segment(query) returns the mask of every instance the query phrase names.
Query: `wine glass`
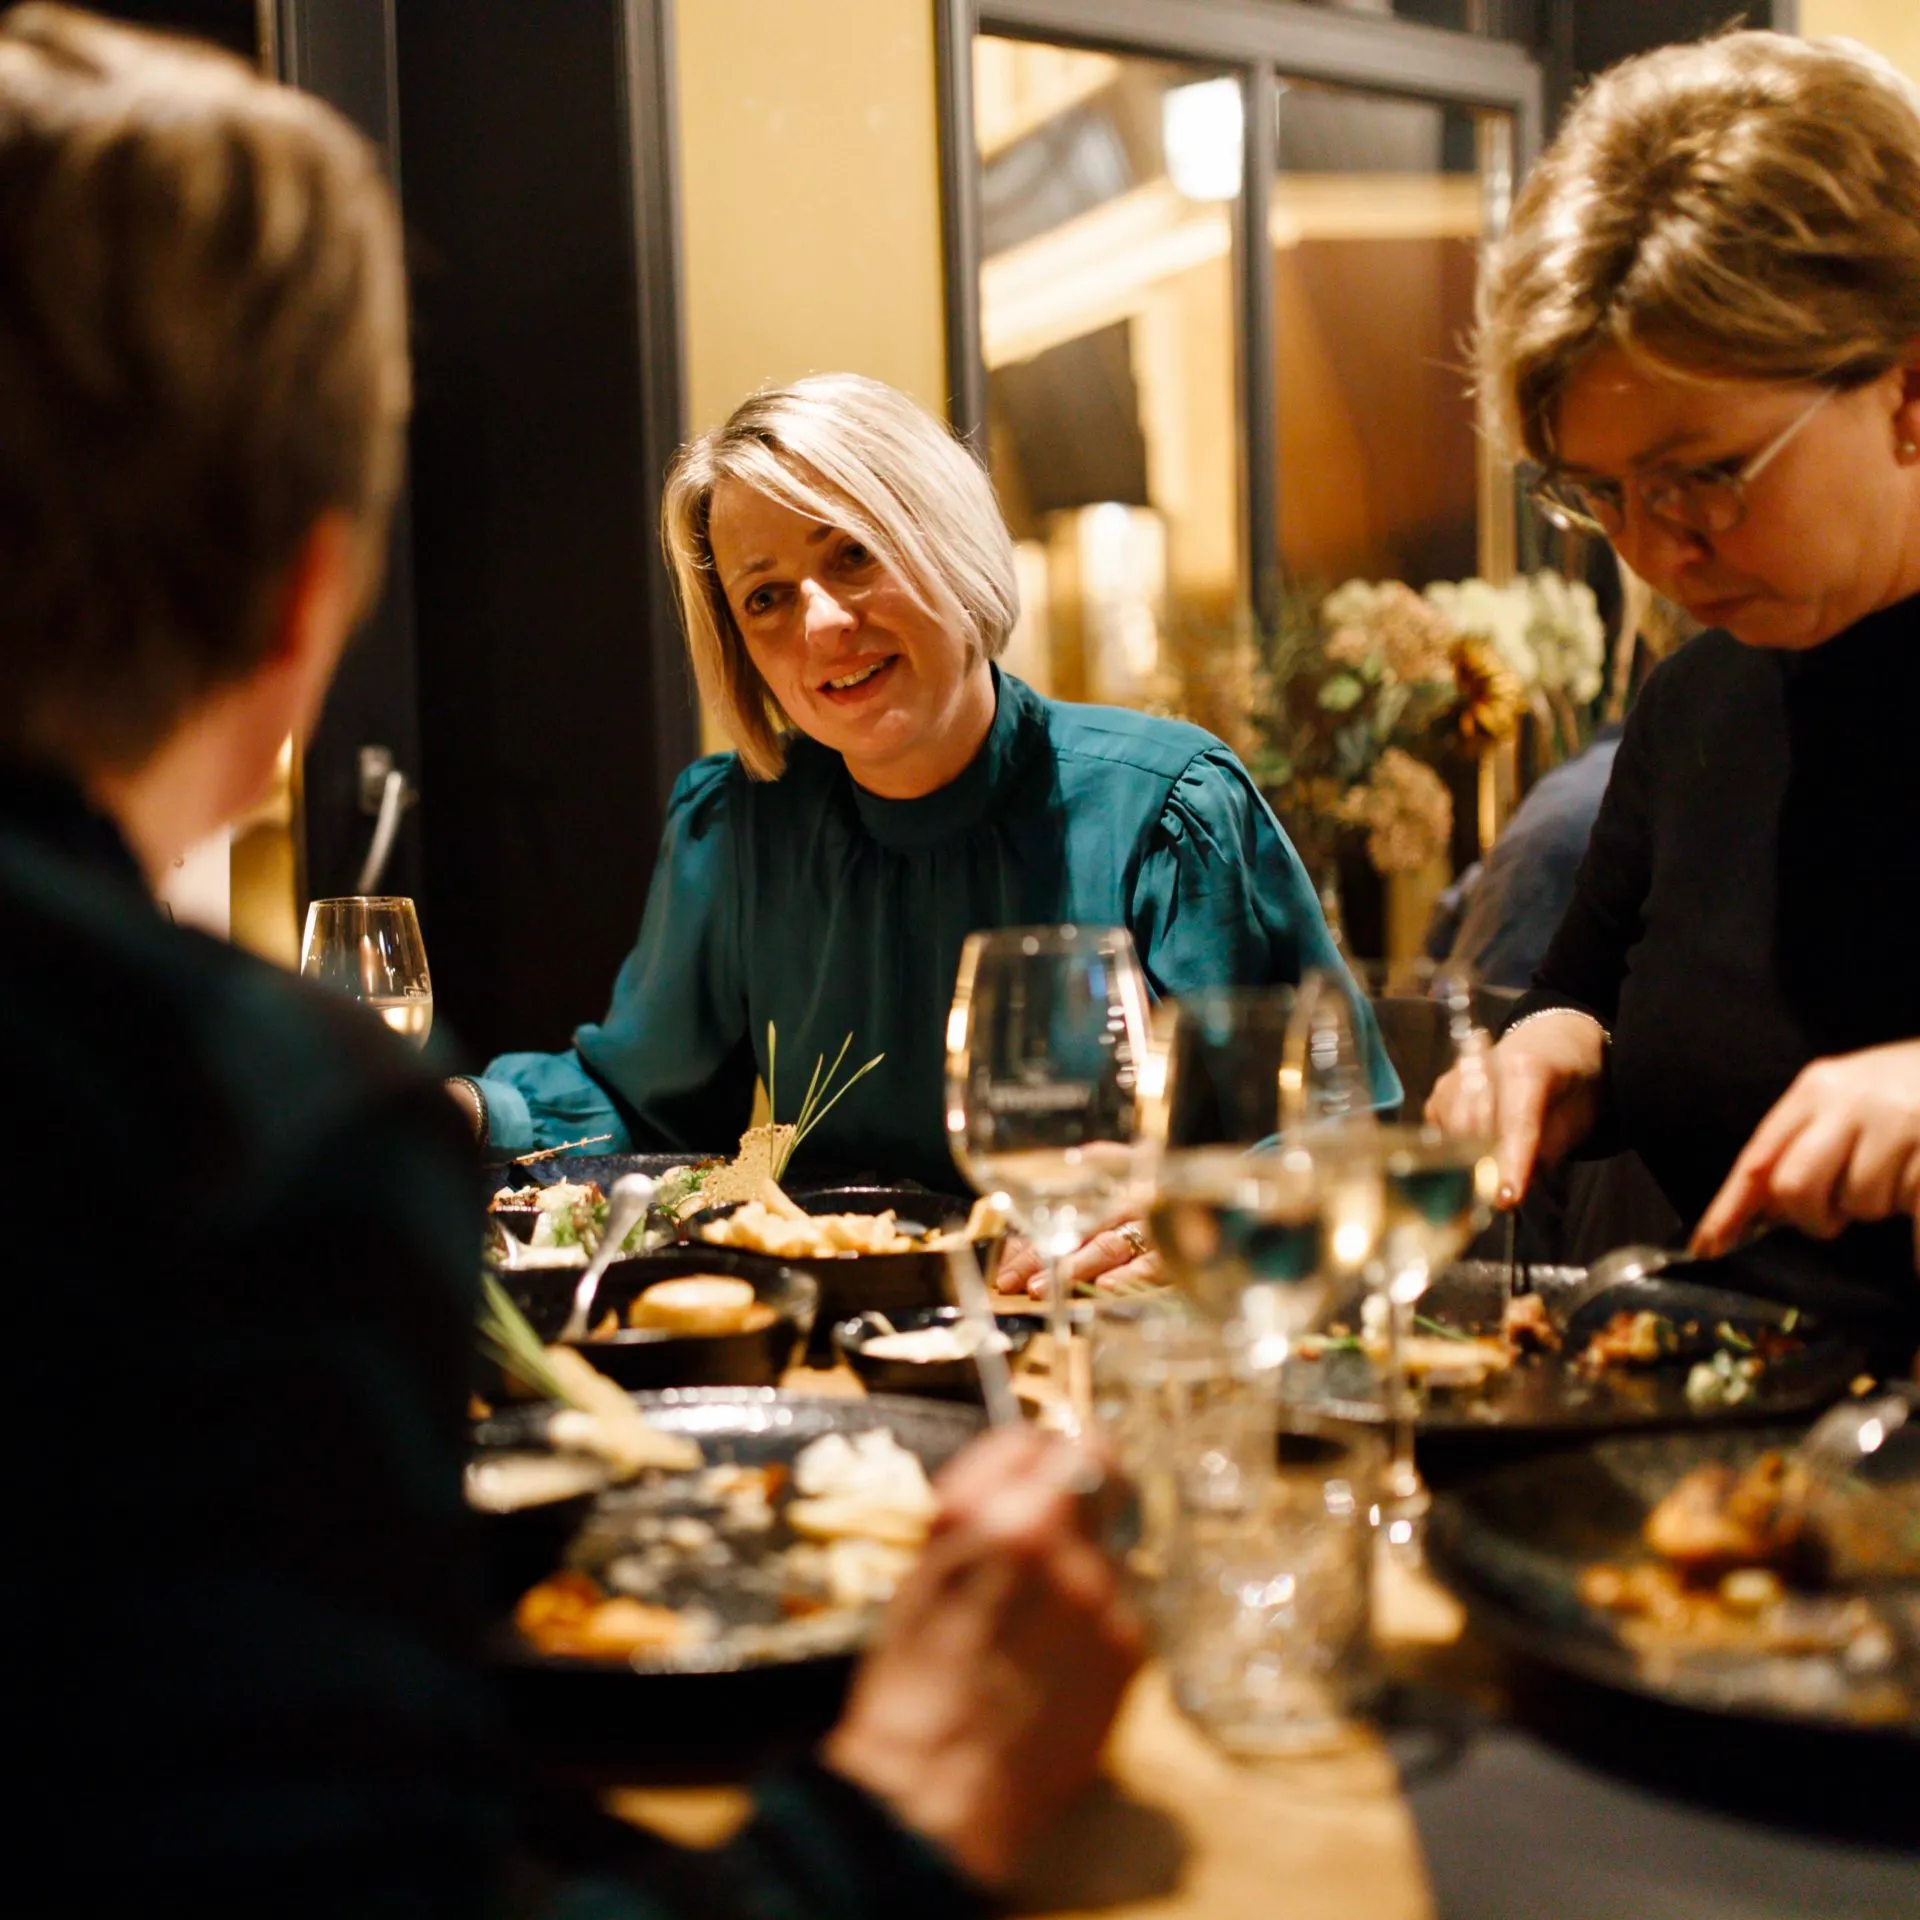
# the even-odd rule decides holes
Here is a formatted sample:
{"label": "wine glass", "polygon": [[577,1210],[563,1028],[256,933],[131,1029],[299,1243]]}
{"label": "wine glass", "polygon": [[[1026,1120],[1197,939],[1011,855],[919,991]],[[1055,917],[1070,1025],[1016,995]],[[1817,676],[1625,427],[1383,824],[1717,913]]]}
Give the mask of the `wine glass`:
{"label": "wine glass", "polygon": [[425,1047],[432,1027],[434,995],[413,900],[403,897],[354,896],[313,900],[307,912],[300,964],[301,974],[361,1001],[396,1033],[417,1047]]}
{"label": "wine glass", "polygon": [[1255,1368],[1278,1370],[1299,1334],[1311,1325],[1338,1279],[1359,1273],[1372,1255],[1380,1214],[1378,1174],[1363,1142],[1332,1126],[1279,1138],[1283,1108],[1300,1086],[1301,1007],[1291,988],[1214,990],[1184,997],[1172,1007],[1161,1112],[1154,1129],[1161,1150],[1148,1226],[1168,1278],[1208,1317],[1241,1322]]}
{"label": "wine glass", "polygon": [[[1064,1380],[1070,1322],[1060,1262],[1135,1191],[1143,1102],[1140,1081],[1149,1043],[1149,996],[1130,936],[1124,929],[1066,926],[975,932],[964,943],[947,1033],[947,1126],[954,1159],[978,1191],[1005,1193],[1014,1219],[1047,1264],[1050,1323]],[[1079,1415],[1062,1394],[1062,1418],[1076,1429]]]}
{"label": "wine glass", "polygon": [[1489,1218],[1498,1188],[1497,1105],[1488,1034],[1473,1022],[1470,977],[1457,968],[1441,968],[1429,984],[1436,1078],[1451,1070],[1459,1076],[1455,1123],[1448,1133],[1416,1116],[1376,1130],[1384,1209],[1380,1248],[1380,1282],[1386,1305],[1388,1409],[1391,1439],[1382,1515],[1394,1546],[1411,1546],[1414,1526],[1430,1504],[1413,1450],[1413,1404],[1404,1351],[1415,1330],[1416,1310],[1436,1274],[1460,1256]]}

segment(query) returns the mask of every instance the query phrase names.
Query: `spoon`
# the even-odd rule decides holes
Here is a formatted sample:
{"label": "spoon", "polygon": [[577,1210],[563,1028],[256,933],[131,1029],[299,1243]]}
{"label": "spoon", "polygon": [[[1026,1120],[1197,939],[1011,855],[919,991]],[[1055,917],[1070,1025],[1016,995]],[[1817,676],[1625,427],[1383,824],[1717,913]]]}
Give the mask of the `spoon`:
{"label": "spoon", "polygon": [[[1649,1244],[1632,1244],[1609,1251],[1593,1263],[1580,1281],[1553,1300],[1543,1300],[1551,1320],[1563,1332],[1583,1307],[1614,1287],[1647,1279],[1676,1267],[1693,1264],[1706,1257],[1684,1248],[1667,1248]],[[1761,1225],[1738,1242],[1736,1251],[1752,1245],[1770,1230]]]}
{"label": "spoon", "polygon": [[609,1194],[607,1221],[595,1253],[576,1288],[570,1313],[558,1337],[559,1344],[579,1343],[587,1337],[594,1298],[603,1273],[619,1257],[628,1234],[644,1218],[652,1202],[657,1183],[646,1175],[631,1173],[616,1180]]}

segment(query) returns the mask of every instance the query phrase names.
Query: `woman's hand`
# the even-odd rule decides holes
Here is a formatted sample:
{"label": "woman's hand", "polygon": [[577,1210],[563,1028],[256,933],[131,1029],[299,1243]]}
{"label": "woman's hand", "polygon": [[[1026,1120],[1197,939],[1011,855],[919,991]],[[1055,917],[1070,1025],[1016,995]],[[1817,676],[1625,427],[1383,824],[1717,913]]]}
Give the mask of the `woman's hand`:
{"label": "woman's hand", "polygon": [[892,1602],[879,1640],[862,1665],[843,1716],[822,1747],[826,1763],[887,1801],[901,1819],[943,1847],[971,1877],[989,1888],[1006,1884],[1028,1846],[1088,1783],[1126,1683],[1143,1657],[1140,1628],[1121,1596],[1114,1567],[1088,1534],[1085,1504],[1072,1488],[1085,1453],[1030,1428],[995,1430],[960,1456],[941,1478],[942,1510],[929,1544]]}
{"label": "woman's hand", "polygon": [[[1122,1290],[1137,1283],[1156,1284],[1160,1277],[1157,1261],[1137,1220],[1125,1220],[1099,1230],[1062,1261],[1063,1279],[1070,1293],[1082,1284]],[[995,1276],[995,1290],[1004,1293],[1025,1292],[1035,1298],[1044,1297],[1048,1288],[1045,1262],[1029,1241],[1018,1237],[1011,1239]]]}
{"label": "woman's hand", "polygon": [[1832,1238],[1852,1222],[1879,1220],[1900,1212],[1916,1215],[1916,1234],[1920,1236],[1920,1041],[1906,1041],[1815,1061],[1805,1067],[1759,1125],[1694,1232],[1692,1250],[1710,1257],[1730,1250],[1755,1221],[1777,1220],[1820,1238]]}
{"label": "woman's hand", "polygon": [[[1539,1161],[1553,1162],[1587,1136],[1596,1122],[1605,1063],[1605,1033],[1597,1021],[1579,1012],[1557,1010],[1526,1019],[1493,1047],[1489,1056],[1498,1111],[1498,1157],[1502,1181],[1500,1205],[1511,1208],[1521,1202]],[[1457,1067],[1439,1080],[1425,1107],[1425,1118],[1450,1134],[1473,1131],[1477,1092]]]}

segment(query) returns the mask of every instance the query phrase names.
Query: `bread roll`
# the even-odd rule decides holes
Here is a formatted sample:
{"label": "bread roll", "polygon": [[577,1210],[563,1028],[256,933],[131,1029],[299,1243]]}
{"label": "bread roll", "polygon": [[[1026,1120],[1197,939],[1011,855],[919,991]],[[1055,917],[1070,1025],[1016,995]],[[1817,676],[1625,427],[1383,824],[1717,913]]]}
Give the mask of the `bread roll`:
{"label": "bread roll", "polygon": [[653,1284],[636,1298],[630,1311],[630,1324],[636,1328],[697,1335],[729,1334],[743,1329],[757,1301],[751,1282],[734,1277],[715,1275],[694,1275]]}

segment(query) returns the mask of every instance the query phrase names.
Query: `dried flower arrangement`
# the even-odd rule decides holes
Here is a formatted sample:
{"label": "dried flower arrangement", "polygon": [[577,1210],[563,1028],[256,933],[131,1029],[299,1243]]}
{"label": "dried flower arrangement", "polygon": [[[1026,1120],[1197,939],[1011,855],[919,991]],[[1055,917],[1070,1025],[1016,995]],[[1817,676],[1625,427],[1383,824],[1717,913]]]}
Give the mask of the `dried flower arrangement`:
{"label": "dried flower arrangement", "polygon": [[1258,637],[1260,671],[1252,718],[1258,738],[1249,765],[1285,816],[1311,865],[1329,866],[1344,835],[1361,831],[1371,863],[1383,874],[1417,870],[1446,852],[1452,829],[1452,798],[1434,763],[1478,754],[1513,737],[1528,713],[1540,720],[1558,754],[1584,745],[1587,710],[1602,688],[1605,633],[1590,589],[1545,572],[1498,588],[1479,580],[1434,584],[1424,595],[1399,581],[1350,581],[1328,593],[1296,590],[1284,599],[1276,625]]}

